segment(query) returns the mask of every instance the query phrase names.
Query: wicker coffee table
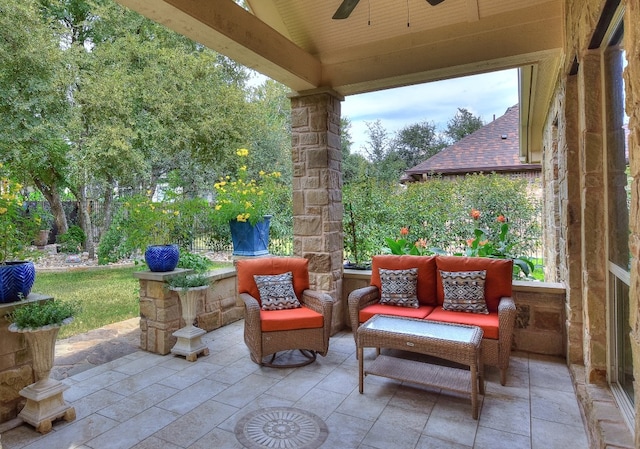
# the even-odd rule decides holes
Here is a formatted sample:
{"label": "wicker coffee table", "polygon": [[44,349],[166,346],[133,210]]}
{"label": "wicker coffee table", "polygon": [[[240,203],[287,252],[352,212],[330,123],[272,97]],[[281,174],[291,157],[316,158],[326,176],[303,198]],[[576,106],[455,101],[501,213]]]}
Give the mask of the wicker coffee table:
{"label": "wicker coffee table", "polygon": [[[382,315],[375,315],[357,329],[357,352],[359,363],[359,392],[363,393],[364,375],[373,375],[460,392],[471,396],[472,414],[474,419],[478,419],[478,391],[484,395],[483,366],[481,360],[481,343],[483,332],[478,326],[463,325]],[[469,366],[471,370],[443,366],[378,354],[373,362],[364,370],[363,349],[366,347],[385,348],[403,350],[432,356],[449,361]]]}

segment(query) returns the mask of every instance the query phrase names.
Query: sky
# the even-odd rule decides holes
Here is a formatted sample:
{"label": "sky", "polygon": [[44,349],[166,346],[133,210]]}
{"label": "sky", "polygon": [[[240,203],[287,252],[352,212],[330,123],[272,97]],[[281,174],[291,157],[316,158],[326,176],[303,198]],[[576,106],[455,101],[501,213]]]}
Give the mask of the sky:
{"label": "sky", "polygon": [[426,121],[435,124],[439,132],[445,129],[448,121],[454,116],[458,108],[465,108],[487,123],[504,114],[508,108],[518,103],[518,84],[517,69],[502,71],[375,92],[350,96],[346,97],[341,108],[341,115],[351,121],[352,152],[364,153],[363,148],[367,143],[367,124],[379,120],[391,139],[397,131],[406,126]]}

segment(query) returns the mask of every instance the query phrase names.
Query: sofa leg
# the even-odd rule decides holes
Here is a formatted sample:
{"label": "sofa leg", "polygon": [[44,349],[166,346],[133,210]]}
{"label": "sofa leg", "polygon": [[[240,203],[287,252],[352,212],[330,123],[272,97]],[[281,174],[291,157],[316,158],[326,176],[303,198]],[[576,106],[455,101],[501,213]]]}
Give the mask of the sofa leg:
{"label": "sofa leg", "polygon": [[501,368],[500,371],[500,382],[502,386],[505,386],[506,384],[507,372],[507,368]]}

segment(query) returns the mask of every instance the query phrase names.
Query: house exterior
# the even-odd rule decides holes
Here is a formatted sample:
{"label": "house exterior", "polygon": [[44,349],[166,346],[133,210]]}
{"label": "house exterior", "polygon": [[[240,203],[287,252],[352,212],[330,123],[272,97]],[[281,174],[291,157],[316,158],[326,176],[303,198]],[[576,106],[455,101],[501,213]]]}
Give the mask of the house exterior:
{"label": "house exterior", "polygon": [[402,182],[414,182],[425,181],[434,176],[441,178],[454,178],[473,173],[499,173],[508,176],[529,179],[533,181],[539,179],[541,175],[541,165],[523,162],[519,154],[519,106],[515,105],[507,109],[506,113],[472,133],[468,135],[419,164],[405,171]]}
{"label": "house exterior", "polygon": [[[583,410],[591,447],[640,447],[640,354],[640,15],[640,0],[447,0],[435,6],[419,0],[409,0],[403,8],[396,2],[360,2],[346,20],[331,19],[340,1],[322,2],[271,0],[245,0],[246,10],[231,0],[200,2],[189,0],[117,0],[123,4],[291,88],[294,221],[294,252],[310,260],[311,284],[335,297],[336,317],[343,317],[342,277],[343,219],[340,137],[340,107],[343,96],[509,68],[519,67],[520,157],[524,162],[542,165],[546,276],[565,285],[564,317],[565,354]],[[628,120],[629,135],[625,146],[624,123]]]}

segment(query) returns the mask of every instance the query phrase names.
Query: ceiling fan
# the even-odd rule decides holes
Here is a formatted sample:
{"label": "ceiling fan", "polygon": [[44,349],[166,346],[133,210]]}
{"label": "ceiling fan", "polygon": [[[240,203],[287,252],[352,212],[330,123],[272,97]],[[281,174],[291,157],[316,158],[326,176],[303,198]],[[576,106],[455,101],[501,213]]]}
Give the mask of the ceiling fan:
{"label": "ceiling fan", "polygon": [[[341,4],[334,14],[332,19],[345,19],[349,17],[351,13],[358,4],[360,0],[343,0]],[[430,5],[434,6],[439,4],[445,0],[426,0]]]}

